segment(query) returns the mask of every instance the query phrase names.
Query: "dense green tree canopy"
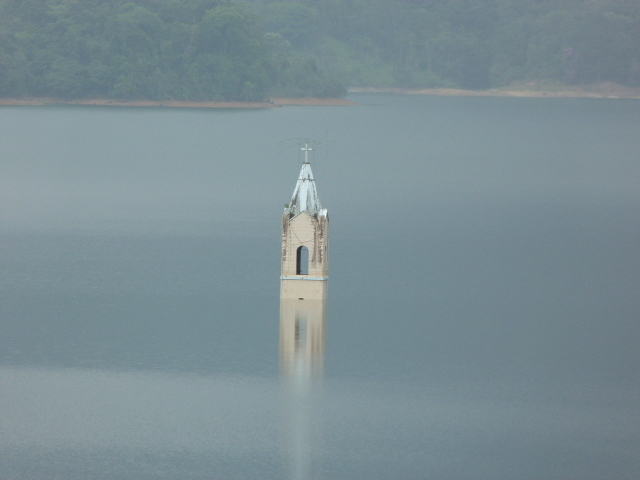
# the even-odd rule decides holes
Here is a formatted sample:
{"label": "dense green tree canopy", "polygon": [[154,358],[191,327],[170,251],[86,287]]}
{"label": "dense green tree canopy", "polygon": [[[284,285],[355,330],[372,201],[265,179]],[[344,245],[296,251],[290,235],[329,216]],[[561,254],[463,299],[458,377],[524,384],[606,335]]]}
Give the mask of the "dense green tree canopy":
{"label": "dense green tree canopy", "polygon": [[218,99],[259,100],[271,95],[300,96],[334,96],[345,94],[342,85],[367,86],[488,88],[520,81],[547,80],[569,84],[610,81],[631,86],[640,86],[640,1],[631,0],[209,0],[0,0],[0,96],[42,95],[71,98],[104,97],[131,99]]}
{"label": "dense green tree canopy", "polygon": [[292,56],[287,42],[281,37],[266,34],[260,29],[256,15],[236,4],[222,0],[0,0],[0,96],[41,95],[67,98],[106,97],[126,99],[164,99],[263,100],[267,95],[294,92],[298,95],[339,96],[345,93],[344,87],[324,77],[311,58],[303,60]]}
{"label": "dense green tree canopy", "polygon": [[[640,2],[636,0],[294,0],[275,2],[271,0],[244,0],[245,5],[260,15],[262,28],[280,34],[291,43],[294,51],[312,54],[324,70],[349,85],[398,86],[404,87],[445,86],[477,89],[505,85],[515,81],[548,80],[571,84],[611,81],[630,86],[640,85]],[[301,21],[299,13],[304,9],[307,13]]]}

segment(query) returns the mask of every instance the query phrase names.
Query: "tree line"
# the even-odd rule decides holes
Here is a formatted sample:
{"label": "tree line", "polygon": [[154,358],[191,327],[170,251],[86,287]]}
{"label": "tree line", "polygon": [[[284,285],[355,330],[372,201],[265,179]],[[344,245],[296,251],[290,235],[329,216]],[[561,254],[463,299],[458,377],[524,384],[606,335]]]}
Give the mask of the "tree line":
{"label": "tree line", "polygon": [[288,43],[280,34],[261,31],[258,16],[239,5],[222,0],[0,0],[0,96],[42,95],[69,98],[100,97],[130,99],[240,100],[250,101],[261,100],[270,95],[284,95],[328,97],[345,95],[345,88],[321,72],[312,56],[300,57],[291,52]]}
{"label": "tree line", "polygon": [[282,34],[298,51],[312,53],[324,71],[351,86],[444,87],[480,89],[507,85],[514,82],[544,80],[567,84],[580,84],[609,81],[629,86],[640,86],[640,3],[636,0],[299,0],[244,0],[247,6],[260,14],[262,28]]}
{"label": "tree line", "polygon": [[0,0],[0,96],[40,95],[73,98],[101,97],[131,99],[260,100],[270,96],[340,96],[347,92],[344,86],[448,87],[479,89],[535,80],[572,84],[610,81],[629,86],[640,86],[640,1],[631,0],[236,0]]}

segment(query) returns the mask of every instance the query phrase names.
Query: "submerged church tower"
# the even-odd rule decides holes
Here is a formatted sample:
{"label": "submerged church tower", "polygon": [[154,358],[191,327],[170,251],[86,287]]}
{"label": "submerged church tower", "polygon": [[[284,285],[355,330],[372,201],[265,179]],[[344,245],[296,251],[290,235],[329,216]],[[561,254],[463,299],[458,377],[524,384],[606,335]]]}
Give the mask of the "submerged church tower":
{"label": "submerged church tower", "polygon": [[327,210],[321,207],[309,159],[310,148],[307,144],[302,150],[305,154],[304,159],[291,201],[285,207],[282,223],[281,310],[280,308],[280,351],[282,368],[285,373],[321,373],[324,360],[326,321],[326,302],[327,298],[329,221]]}

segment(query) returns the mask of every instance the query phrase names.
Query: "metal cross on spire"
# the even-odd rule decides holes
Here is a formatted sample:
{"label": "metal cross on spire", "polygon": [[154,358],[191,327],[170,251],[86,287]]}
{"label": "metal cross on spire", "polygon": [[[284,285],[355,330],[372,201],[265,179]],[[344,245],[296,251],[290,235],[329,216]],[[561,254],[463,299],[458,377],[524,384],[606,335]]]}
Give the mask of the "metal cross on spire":
{"label": "metal cross on spire", "polygon": [[304,163],[308,164],[309,163],[308,156],[309,152],[314,150],[309,146],[308,142],[305,142],[305,147],[302,147],[300,150],[305,152],[305,158]]}

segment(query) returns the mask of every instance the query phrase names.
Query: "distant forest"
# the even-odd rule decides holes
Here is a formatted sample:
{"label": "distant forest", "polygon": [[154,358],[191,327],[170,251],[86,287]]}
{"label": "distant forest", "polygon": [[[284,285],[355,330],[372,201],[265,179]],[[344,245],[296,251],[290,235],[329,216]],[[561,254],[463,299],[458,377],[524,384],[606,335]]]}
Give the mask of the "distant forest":
{"label": "distant forest", "polygon": [[0,0],[0,97],[51,96],[66,98],[169,99],[196,100],[261,100],[270,96],[343,96],[349,86],[487,88],[531,81],[549,81],[567,85],[609,81],[628,86],[640,86],[640,0],[251,0]]}

